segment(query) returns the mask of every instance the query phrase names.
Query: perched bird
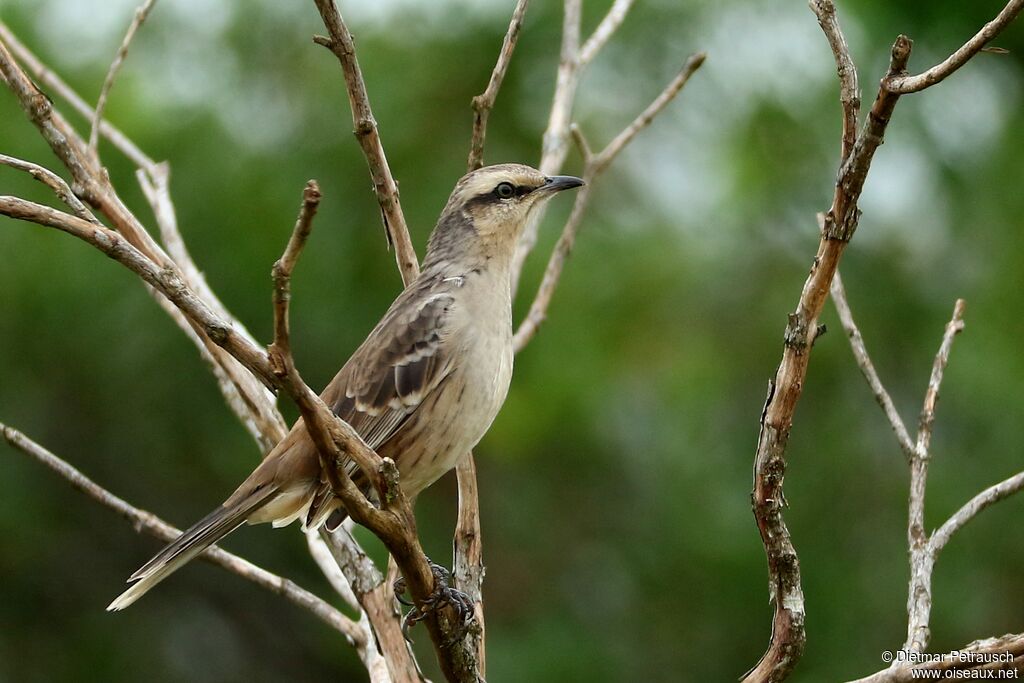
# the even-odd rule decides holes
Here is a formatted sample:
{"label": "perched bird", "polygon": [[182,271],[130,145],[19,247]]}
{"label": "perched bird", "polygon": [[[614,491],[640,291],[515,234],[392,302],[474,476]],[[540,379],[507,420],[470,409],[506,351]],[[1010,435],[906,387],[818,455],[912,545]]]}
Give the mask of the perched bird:
{"label": "perched bird", "polygon": [[[513,364],[510,271],[515,245],[532,211],[555,193],[582,185],[584,181],[570,176],[547,177],[529,166],[505,163],[473,171],[458,181],[431,235],[420,275],[400,294],[369,335],[320,395],[327,405],[354,428],[370,447],[397,463],[402,488],[411,498],[438,479],[479,442],[497,415],[509,388]],[[155,585],[245,522],[283,526],[301,517],[306,528],[335,527],[347,516],[339,500],[333,496],[307,428],[300,418],[288,434],[222,505],[191,527],[130,577],[132,586],[110,604],[108,611],[126,608]],[[347,471],[367,494],[370,487],[351,462]]]}

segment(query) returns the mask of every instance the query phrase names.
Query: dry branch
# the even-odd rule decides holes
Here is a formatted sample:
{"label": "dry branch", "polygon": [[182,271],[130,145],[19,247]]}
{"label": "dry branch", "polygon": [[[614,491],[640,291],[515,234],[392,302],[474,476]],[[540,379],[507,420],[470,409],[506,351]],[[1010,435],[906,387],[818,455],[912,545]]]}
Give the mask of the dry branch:
{"label": "dry branch", "polygon": [[[92,111],[80,98],[15,39],[6,26],[0,25],[0,71],[27,114],[71,174],[74,194],[90,204],[107,218],[110,224],[153,261],[164,266],[172,261],[122,202],[94,157],[89,154],[86,144],[70,124],[55,110],[51,101],[37,89],[14,59],[8,48],[15,49],[44,81],[53,85],[77,108],[84,107],[90,115]],[[194,328],[189,337],[202,345],[203,352],[222,368],[217,378],[228,402],[252,432],[260,431],[257,437],[266,452],[285,434],[284,422],[276,410],[273,397],[249,374],[206,337],[201,330]],[[166,167],[161,168],[145,155],[125,137],[110,126],[100,127],[119,148],[149,173],[161,200],[166,189]],[[227,313],[190,260],[185,260],[182,273],[185,280],[219,316],[226,319],[249,341],[253,341],[247,331]],[[168,198],[161,206],[153,206],[158,219],[166,219],[170,203]],[[172,313],[172,317],[180,325],[181,319]]]}
{"label": "dry branch", "polygon": [[600,52],[624,21],[635,0],[616,0],[595,30],[579,50],[578,63],[582,65],[588,64]]}
{"label": "dry branch", "polygon": [[907,538],[910,552],[911,575],[908,596],[908,632],[904,650],[916,652],[924,651],[930,638],[929,621],[932,601],[931,580],[936,555],[930,551],[928,534],[925,528],[924,512],[928,467],[930,459],[929,449],[939,391],[954,339],[963,328],[964,301],[960,298],[955,304],[951,320],[947,325],[939,350],[936,355],[925,396],[914,453],[910,461],[910,490]]}
{"label": "dry branch", "polygon": [[831,286],[831,296],[837,310],[841,323],[848,337],[856,361],[873,392],[877,401],[883,410],[895,434],[901,449],[909,462],[914,457],[915,446],[888,392],[880,379],[867,350],[860,331],[853,318],[846,296],[840,273],[837,271]]}
{"label": "dry branch", "polygon": [[385,581],[385,577],[351,535],[351,521],[346,520],[345,524],[333,533],[328,533],[322,530],[319,533],[334,561],[346,577],[355,598],[363,611],[363,617],[373,630],[392,683],[420,683],[423,679],[419,672],[418,665],[401,630],[400,621],[401,615],[397,608],[391,582]]}
{"label": "dry branch", "polygon": [[[975,641],[953,652],[981,655],[977,660],[964,662],[960,656],[954,657],[948,656],[936,662],[915,666],[892,667],[849,683],[907,683],[918,680],[926,680],[921,671],[935,671],[946,672],[945,677],[951,679],[979,679],[988,675],[987,671],[997,671],[1002,669],[1024,673],[1024,634],[1009,634],[999,637]],[[988,662],[984,661],[984,655],[997,656],[1011,661]],[[940,680],[938,677],[930,680]]]}
{"label": "dry branch", "polygon": [[312,229],[312,222],[318,208],[321,197],[319,186],[315,180],[309,180],[303,190],[303,200],[296,223],[283,255],[274,265],[272,272],[274,287],[273,297],[274,311],[274,339],[268,351],[269,356],[277,374],[282,375],[288,372],[286,361],[292,358],[289,323],[289,306],[291,298],[290,281],[291,275]]}
{"label": "dry branch", "polygon": [[128,49],[138,30],[146,19],[155,4],[156,0],[147,0],[136,9],[131,23],[113,60],[110,65],[102,86],[92,118],[88,143],[88,147],[90,155],[98,158],[98,143],[100,126],[110,91],[127,55]]}
{"label": "dry branch", "polygon": [[97,224],[101,224],[87,207],[82,203],[63,179],[55,173],[37,164],[5,155],[0,154],[0,164],[29,173],[35,179],[50,188],[59,199],[79,218]]}
{"label": "dry branch", "polygon": [[[555,88],[547,126],[543,134],[539,170],[546,175],[558,175],[567,155],[573,102],[581,73],[578,60],[581,18],[581,0],[565,0],[562,36]],[[518,243],[513,258],[511,270],[511,289],[513,298],[518,290],[519,280],[525,260],[536,244],[539,226],[545,212],[545,207],[541,206],[527,223]]]}
{"label": "dry branch", "polygon": [[515,8],[496,63],[485,91],[472,99],[471,105],[474,111],[474,118],[470,149],[467,165],[470,171],[483,167],[483,153],[488,119],[508,68],[522,27],[529,0],[518,0]]}
{"label": "dry branch", "polygon": [[704,62],[706,55],[702,52],[690,56],[679,73],[648,106],[598,153],[593,153],[581,131],[575,125],[570,128],[570,133],[580,150],[584,163],[583,178],[585,185],[577,192],[571,213],[551,254],[540,284],[526,316],[515,332],[513,346],[516,352],[521,351],[535,335],[545,318],[553,295],[582,223],[582,218],[589,203],[594,180],[608,168],[618,155],[676,97],[692,75]]}
{"label": "dry branch", "polygon": [[[0,42],[6,45],[13,55],[32,75],[40,83],[50,92],[65,100],[82,116],[90,120],[95,110],[89,105],[62,79],[33,54],[10,30],[4,23],[0,21]],[[115,147],[138,167],[146,168],[156,163],[149,157],[118,129],[107,121],[102,120],[98,129]]]}
{"label": "dry branch", "polygon": [[965,64],[980,51],[1005,28],[1014,20],[1024,6],[1024,0],[1011,0],[997,16],[989,22],[974,36],[942,62],[920,74],[912,76],[904,74],[887,77],[883,83],[884,87],[893,92],[905,94],[921,91],[942,81]]}
{"label": "dry branch", "polygon": [[843,116],[841,158],[844,163],[852,151],[856,139],[859,114],[861,104],[857,70],[851,56],[845,36],[838,21],[835,5],[831,0],[811,0],[809,4],[816,17],[833,53],[840,85],[840,98]]}
{"label": "dry branch", "polygon": [[[745,677],[745,681],[779,681],[787,677],[802,655],[805,643],[804,619],[805,611],[798,558],[782,514],[784,504],[783,483],[786,466],[785,455],[796,406],[802,394],[813,341],[818,332],[818,321],[843,252],[856,229],[860,214],[857,204],[875,151],[880,144],[899,95],[880,89],[863,128],[841,166],[831,207],[825,217],[820,243],[795,311],[790,314],[784,335],[784,347],[782,359],[769,388],[762,414],[754,467],[753,511],[768,560],[769,592],[774,608],[771,640],[765,655]],[[887,76],[903,74],[910,55],[911,41],[901,35],[894,44]]]}
{"label": "dry branch", "polygon": [[418,261],[413,247],[399,199],[398,187],[393,177],[386,158],[356,55],[353,38],[338,9],[334,0],[314,0],[330,37],[315,36],[314,41],[332,51],[341,64],[351,108],[355,134],[366,158],[389,241],[394,246],[397,263],[406,286],[418,275]]}
{"label": "dry branch", "polygon": [[468,453],[456,466],[458,493],[458,516],[453,542],[453,576],[456,587],[467,595],[473,603],[476,622],[475,627],[467,633],[467,647],[475,649],[481,678],[486,675],[485,630],[482,589],[485,572],[483,561],[482,536],[476,468],[473,453]]}

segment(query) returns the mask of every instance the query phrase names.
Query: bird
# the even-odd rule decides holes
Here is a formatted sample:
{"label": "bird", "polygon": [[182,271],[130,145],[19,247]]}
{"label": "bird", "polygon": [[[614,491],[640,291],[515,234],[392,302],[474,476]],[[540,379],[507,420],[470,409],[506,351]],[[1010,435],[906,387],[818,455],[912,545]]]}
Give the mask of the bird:
{"label": "bird", "polygon": [[[560,191],[580,187],[585,181],[573,176],[550,176],[522,164],[498,164],[471,171],[457,182],[431,234],[420,274],[398,295],[385,314],[320,395],[324,402],[382,457],[391,457],[398,467],[400,486],[411,499],[443,475],[480,441],[499,412],[509,390],[513,367],[511,295],[511,273],[514,250],[527,222],[540,205]],[[282,440],[221,505],[177,537],[128,579],[130,586],[106,608],[112,612],[128,607],[164,579],[245,523],[271,523],[278,528],[301,518],[304,528],[334,530],[347,517],[343,504],[333,494],[306,426],[301,417]],[[351,460],[345,467],[356,484],[370,496],[372,487]]]}

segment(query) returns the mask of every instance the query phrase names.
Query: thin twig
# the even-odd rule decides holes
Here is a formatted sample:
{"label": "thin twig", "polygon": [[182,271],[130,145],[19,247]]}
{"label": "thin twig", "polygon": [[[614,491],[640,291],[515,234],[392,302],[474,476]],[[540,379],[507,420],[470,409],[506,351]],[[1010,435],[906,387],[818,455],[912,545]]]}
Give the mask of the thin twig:
{"label": "thin twig", "polygon": [[850,53],[848,45],[837,18],[836,9],[833,0],[810,0],[810,7],[815,14],[833,53],[836,64],[838,77],[840,84],[840,98],[843,115],[841,158],[844,163],[852,151],[857,135],[859,112],[861,103],[857,69]]}
{"label": "thin twig", "polygon": [[373,627],[355,594],[347,577],[328,546],[318,531],[310,530],[305,533],[309,553],[337,593],[351,609],[355,610],[361,615],[356,625],[362,632],[368,647],[357,647],[357,653],[368,672],[370,683],[394,683],[387,665],[387,660],[378,649],[377,640]]}
{"label": "thin twig", "polygon": [[547,315],[547,311],[560,279],[566,261],[574,245],[586,207],[589,202],[595,170],[593,166],[587,166],[582,177],[585,183],[577,192],[570,215],[550,256],[543,276],[528,312],[516,330],[513,339],[514,352],[518,353],[533,339]]}
{"label": "thin twig", "polygon": [[476,650],[480,677],[486,677],[485,630],[482,589],[485,572],[483,561],[482,536],[476,469],[473,454],[468,452],[457,464],[456,469],[458,488],[458,516],[453,542],[454,567],[453,574],[457,588],[467,594],[474,604],[475,628],[469,630],[466,637],[471,640],[471,646]]}
{"label": "thin twig", "polygon": [[595,175],[604,171],[624,148],[635,138],[637,134],[650,125],[654,119],[679,93],[693,74],[704,62],[706,58],[706,53],[700,52],[689,57],[678,74],[648,106],[599,153],[594,157]]}
{"label": "thin twig", "polygon": [[995,18],[989,22],[974,36],[942,62],[920,74],[911,76],[905,74],[888,77],[883,81],[883,86],[894,93],[907,94],[923,90],[942,81],[965,64],[1012,22],[1024,7],[1024,0],[1011,0]]}
{"label": "thin twig", "polygon": [[37,164],[13,157],[0,154],[0,165],[5,165],[28,173],[35,179],[50,188],[61,201],[72,210],[77,217],[96,224],[101,224],[87,207],[82,203],[63,179],[55,173]]}
{"label": "thin twig", "polygon": [[309,180],[304,188],[302,204],[295,225],[282,257],[274,264],[272,274],[274,285],[273,299],[274,309],[274,339],[268,351],[272,363],[275,367],[275,372],[282,375],[290,370],[286,364],[286,360],[291,358],[290,332],[289,327],[290,277],[312,229],[312,222],[318,208],[321,197],[319,186],[315,180]]}
{"label": "thin twig", "polygon": [[[110,183],[109,178],[89,153],[85,142],[18,65],[4,43],[0,43],[0,69],[9,87],[18,98],[27,115],[71,174],[74,193],[105,216],[114,229],[155,266],[170,267],[173,262],[136,217],[122,201]],[[225,371],[239,387],[243,397],[247,399],[257,420],[270,427],[283,424],[269,396],[261,391],[232,363],[224,363]],[[237,328],[236,333],[254,346],[251,336],[229,316],[220,313],[223,309],[208,290],[202,298],[207,307],[213,307],[213,314],[224,322]],[[188,283],[179,270],[175,269],[177,277]],[[220,354],[211,347],[211,353],[218,359]],[[193,318],[189,324],[197,325]],[[201,337],[206,333],[197,330]]]}
{"label": "thin twig", "polygon": [[925,526],[924,513],[928,468],[930,457],[929,449],[939,391],[954,339],[963,328],[964,300],[958,299],[955,303],[951,321],[947,324],[939,350],[936,355],[925,396],[914,454],[910,462],[910,488],[907,537],[909,546],[911,574],[909,584],[907,608],[908,614],[908,632],[904,649],[915,652],[923,652],[930,639],[929,621],[932,602],[932,574],[936,557],[930,550],[929,538]]}
{"label": "thin twig", "polygon": [[[287,434],[287,426],[276,405],[276,396],[231,356],[204,335],[190,335],[204,359],[209,358],[208,362],[228,405],[259,445],[265,455]],[[136,176],[145,196],[153,211],[164,247],[179,269],[183,279],[211,308],[217,315],[229,321],[240,334],[254,344],[255,340],[245,327],[230,313],[210,287],[189,253],[179,229],[174,206],[170,194],[170,166],[166,161],[136,170]]]}
{"label": "thin twig", "polygon": [[[66,480],[75,488],[93,500],[114,511],[130,522],[137,532],[144,531],[168,543],[180,535],[180,531],[149,512],[136,508],[90,479],[74,467],[16,429],[0,423],[0,432],[7,443],[41,463]],[[358,647],[361,643],[365,646],[365,637],[355,622],[321,599],[289,580],[271,573],[238,556],[214,546],[203,552],[202,558],[281,596],[296,605],[309,611],[332,628],[342,633],[351,644]]]}
{"label": "thin twig", "polygon": [[334,52],[341,65],[351,108],[354,130],[367,162],[389,241],[394,247],[397,262],[405,285],[409,284],[418,274],[418,262],[400,204],[398,187],[393,177],[386,158],[355,51],[353,38],[338,9],[334,0],[314,0],[330,37],[315,36],[314,41]]}
{"label": "thin twig", "polygon": [[935,531],[931,535],[928,544],[929,552],[935,555],[943,549],[953,535],[962,528],[983,510],[992,505],[1024,489],[1024,472],[1020,472],[980,492],[965,504]]}
{"label": "thin twig", "polygon": [[101,123],[110,91],[127,55],[128,49],[138,30],[146,19],[155,4],[156,0],[146,0],[143,4],[136,9],[132,21],[110,66],[103,83],[91,121],[90,133],[88,140],[88,149],[91,156],[98,157],[98,152],[97,148]]}
{"label": "thin twig", "polygon": [[583,45],[579,51],[578,62],[582,65],[589,64],[603,48],[618,29],[624,21],[635,0],[615,0],[612,6],[592,34]]}
{"label": "thin twig", "polygon": [[939,395],[939,391],[955,336],[962,331],[964,327],[963,316],[966,304],[963,299],[958,299],[955,303],[951,321],[947,324],[940,348],[936,355],[929,381],[920,418],[919,428],[917,437],[916,450],[921,457],[925,457],[928,452],[935,418],[935,411]]}
{"label": "thin twig", "polygon": [[[0,46],[0,69],[12,91],[18,96],[23,108],[56,154],[72,174],[74,193],[106,216],[112,226],[145,256],[159,266],[168,266],[173,262],[136,217],[125,205],[110,184],[108,177],[89,154],[85,142],[27,76],[7,49],[7,31]],[[234,362],[227,360],[214,341],[205,339],[205,333],[197,329],[198,336],[235,385],[253,420],[267,431],[268,436],[262,437],[261,444],[265,449],[285,433],[284,425],[271,396]],[[255,347],[252,336],[226,311],[201,278],[191,278],[178,270],[178,276],[193,289],[199,288],[201,297],[214,314],[235,328],[235,332]],[[124,139],[127,150],[142,157],[137,162],[144,164],[158,192],[166,191],[166,172]],[[167,213],[155,209],[159,219]],[[189,260],[190,270],[198,271]]]}
{"label": "thin twig", "polygon": [[914,457],[915,446],[887,390],[881,381],[868,353],[862,336],[853,318],[840,274],[837,270],[831,286],[831,296],[837,310],[842,326],[848,337],[857,364],[872,390],[876,400],[882,408],[895,434],[901,449],[909,462]]}
{"label": "thin twig", "polygon": [[[562,36],[555,88],[547,126],[543,135],[539,170],[546,175],[554,175],[559,172],[568,153],[568,143],[573,104],[581,72],[578,61],[581,26],[581,0],[565,0]],[[520,276],[525,260],[536,244],[540,223],[547,208],[542,205],[529,219],[516,246],[511,269],[511,291],[514,298],[518,288]]]}
{"label": "thin twig", "polygon": [[593,153],[581,130],[573,124],[570,128],[570,135],[579,148],[584,160],[583,180],[585,184],[577,193],[572,211],[550,256],[543,277],[527,314],[516,330],[513,340],[513,347],[516,352],[521,351],[535,335],[545,318],[554,292],[557,287],[567,259],[573,247],[591,196],[593,181],[608,168],[622,150],[676,97],[692,75],[704,62],[706,53],[697,53],[688,58],[680,72],[645,109],[598,153]]}
{"label": "thin twig", "polygon": [[[49,91],[67,101],[79,114],[87,119],[91,119],[95,110],[62,79],[33,54],[10,30],[4,23],[0,21],[0,43],[6,44],[15,57],[25,66],[35,79]],[[100,122],[99,130],[114,146],[137,166],[141,168],[148,168],[156,163],[118,129],[106,120]]]}
{"label": "thin twig", "polygon": [[483,152],[489,115],[497,96],[510,63],[523,23],[529,0],[518,0],[515,8],[496,63],[485,91],[480,95],[474,97],[471,102],[474,113],[473,129],[467,166],[470,172],[483,166]]}

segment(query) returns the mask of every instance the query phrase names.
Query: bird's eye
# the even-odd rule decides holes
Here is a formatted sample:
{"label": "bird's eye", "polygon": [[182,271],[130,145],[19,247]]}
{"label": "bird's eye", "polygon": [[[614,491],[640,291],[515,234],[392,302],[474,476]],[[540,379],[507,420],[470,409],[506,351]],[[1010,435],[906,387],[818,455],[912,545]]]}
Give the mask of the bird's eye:
{"label": "bird's eye", "polygon": [[495,193],[500,199],[510,199],[515,193],[515,188],[511,183],[503,182],[496,186]]}

